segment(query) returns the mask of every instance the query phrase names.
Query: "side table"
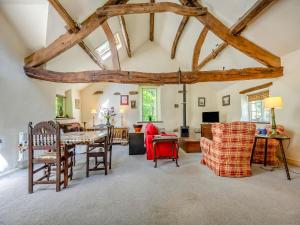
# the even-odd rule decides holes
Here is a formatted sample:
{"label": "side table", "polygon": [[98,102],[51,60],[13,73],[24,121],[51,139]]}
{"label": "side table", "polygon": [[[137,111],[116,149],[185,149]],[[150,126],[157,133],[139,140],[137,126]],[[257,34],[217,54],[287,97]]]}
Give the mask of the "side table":
{"label": "side table", "polygon": [[283,141],[286,140],[290,140],[290,137],[285,136],[281,135],[274,135],[276,136],[270,135],[256,135],[255,138],[252,151],[250,165],[252,164],[254,154],[256,146],[257,140],[260,139],[265,139],[265,143],[264,148],[265,152],[264,153],[264,166],[266,166],[267,162],[267,154],[268,140],[271,139],[275,139],[279,141],[280,145],[280,149],[283,159],[284,164],[287,177],[288,180],[291,180],[290,176],[287,162],[283,145]]}
{"label": "side table", "polygon": [[[179,167],[178,162],[178,149],[179,151],[178,142],[178,137],[176,136],[165,136],[155,135],[152,141],[153,145],[154,153],[154,161],[155,163],[154,168],[158,167],[157,166],[157,159],[156,144],[159,143],[165,142],[172,143],[172,148],[173,156],[172,160],[176,162],[176,166]],[[176,158],[174,158],[174,150],[176,150]]]}

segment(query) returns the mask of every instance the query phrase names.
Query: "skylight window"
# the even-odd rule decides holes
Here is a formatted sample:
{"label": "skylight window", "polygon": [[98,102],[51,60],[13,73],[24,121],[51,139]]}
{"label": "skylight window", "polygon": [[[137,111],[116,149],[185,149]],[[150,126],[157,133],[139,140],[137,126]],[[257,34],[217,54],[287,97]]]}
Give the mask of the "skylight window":
{"label": "skylight window", "polygon": [[[105,42],[100,45],[100,46],[95,49],[95,52],[100,56],[102,60],[105,60],[111,56],[111,52],[110,48],[109,43],[110,42],[106,41]],[[116,33],[115,32],[114,37],[117,49],[118,51],[122,46],[119,35],[120,34]]]}

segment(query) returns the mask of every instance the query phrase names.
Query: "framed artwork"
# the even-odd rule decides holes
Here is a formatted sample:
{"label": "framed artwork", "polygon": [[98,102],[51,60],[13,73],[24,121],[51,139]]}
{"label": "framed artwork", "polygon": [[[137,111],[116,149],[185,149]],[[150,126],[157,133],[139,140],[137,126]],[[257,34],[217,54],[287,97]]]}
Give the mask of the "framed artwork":
{"label": "framed artwork", "polygon": [[127,95],[120,95],[120,105],[129,105],[129,96]]}
{"label": "framed artwork", "polygon": [[80,109],[80,100],[79,99],[75,99],[75,109]]}
{"label": "framed artwork", "polygon": [[133,100],[129,103],[131,103],[131,108],[134,109],[136,108],[136,100]]}
{"label": "framed artwork", "polygon": [[205,97],[198,97],[198,107],[205,107]]}
{"label": "framed artwork", "polygon": [[222,106],[226,106],[230,105],[230,95],[225,95],[227,96],[223,96],[222,99]]}
{"label": "framed artwork", "polygon": [[174,108],[179,108],[179,104],[174,104]]}

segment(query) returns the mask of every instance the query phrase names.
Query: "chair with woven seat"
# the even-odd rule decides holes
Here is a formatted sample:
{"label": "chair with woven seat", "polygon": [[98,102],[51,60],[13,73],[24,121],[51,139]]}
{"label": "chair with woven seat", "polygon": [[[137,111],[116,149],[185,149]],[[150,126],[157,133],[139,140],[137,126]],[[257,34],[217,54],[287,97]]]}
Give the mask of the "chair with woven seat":
{"label": "chair with woven seat", "polygon": [[[28,144],[29,158],[29,167],[28,171],[29,183],[28,189],[29,193],[33,193],[33,186],[39,184],[55,184],[57,192],[61,190],[61,185],[67,186],[68,182],[68,178],[72,178],[73,170],[72,154],[64,150],[65,146],[62,146],[60,142],[60,128],[59,124],[51,121],[37,123],[34,127],[30,121],[28,128],[29,140]],[[52,172],[52,166],[55,167],[55,179],[50,179]],[[38,179],[34,179],[34,175],[43,171],[43,176],[39,177]],[[35,169],[35,165],[39,165],[39,167]],[[63,173],[64,178],[62,179],[60,178]],[[69,157],[71,159],[70,164],[68,161]]]}
{"label": "chair with woven seat", "polygon": [[[102,140],[97,143],[89,144],[87,147],[87,151],[86,155],[87,159],[86,164],[86,177],[89,177],[89,172],[92,171],[103,170],[105,171],[105,175],[107,175],[108,171],[108,166],[111,170],[112,143],[113,139],[113,131],[114,127],[112,126],[108,126],[107,129],[107,136]],[[90,167],[90,158],[94,158],[95,163],[94,164],[94,165],[91,169]],[[108,162],[108,159],[108,152],[110,152],[110,158]],[[99,161],[98,158],[102,158],[103,159]],[[100,166],[103,165],[102,167]]]}

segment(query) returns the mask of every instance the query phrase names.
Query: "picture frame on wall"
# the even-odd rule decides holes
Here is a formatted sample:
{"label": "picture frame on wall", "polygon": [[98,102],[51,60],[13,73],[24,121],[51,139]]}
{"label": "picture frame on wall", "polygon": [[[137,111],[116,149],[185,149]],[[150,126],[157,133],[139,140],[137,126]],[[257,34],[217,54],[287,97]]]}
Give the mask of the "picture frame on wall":
{"label": "picture frame on wall", "polygon": [[80,109],[80,100],[79,99],[75,99],[75,109]]}
{"label": "picture frame on wall", "polygon": [[205,97],[198,97],[198,107],[205,107],[205,103],[206,101]]}
{"label": "picture frame on wall", "polygon": [[136,107],[136,100],[133,100],[129,103],[131,103],[131,109],[135,109]]}
{"label": "picture frame on wall", "polygon": [[127,95],[120,95],[120,105],[129,105],[129,96]]}
{"label": "picture frame on wall", "polygon": [[230,104],[230,95],[225,95],[227,96],[223,96],[222,99],[222,106],[229,106]]}

